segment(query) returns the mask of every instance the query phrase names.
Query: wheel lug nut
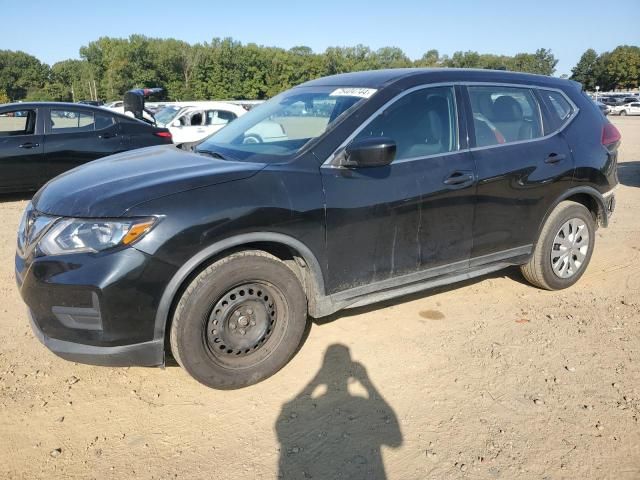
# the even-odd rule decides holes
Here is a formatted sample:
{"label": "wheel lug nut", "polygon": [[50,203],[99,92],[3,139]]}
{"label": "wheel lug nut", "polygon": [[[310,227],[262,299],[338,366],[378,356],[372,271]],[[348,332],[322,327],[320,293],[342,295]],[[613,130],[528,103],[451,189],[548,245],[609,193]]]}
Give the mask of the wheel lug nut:
{"label": "wheel lug nut", "polygon": [[253,319],[250,323],[251,326],[255,326],[256,324],[256,323]]}
{"label": "wheel lug nut", "polygon": [[248,308],[246,312],[248,315],[252,315],[253,314],[253,310],[250,308]]}
{"label": "wheel lug nut", "polygon": [[241,335],[245,335],[245,333],[246,333],[244,329],[240,329],[239,332]]}
{"label": "wheel lug nut", "polygon": [[235,323],[231,323],[233,324],[230,324],[230,328],[233,330],[237,329],[236,328],[236,327]]}

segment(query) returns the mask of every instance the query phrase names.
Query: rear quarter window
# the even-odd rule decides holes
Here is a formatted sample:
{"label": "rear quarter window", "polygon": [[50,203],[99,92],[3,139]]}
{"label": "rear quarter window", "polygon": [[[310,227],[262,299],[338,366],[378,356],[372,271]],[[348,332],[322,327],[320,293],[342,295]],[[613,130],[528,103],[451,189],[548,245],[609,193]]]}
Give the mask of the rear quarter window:
{"label": "rear quarter window", "polygon": [[[538,92],[542,99],[546,107],[548,119],[545,126],[545,134],[549,134],[559,129],[567,123],[575,113],[575,109],[574,107],[561,92],[543,89],[539,89]],[[593,102],[589,98],[589,102]]]}

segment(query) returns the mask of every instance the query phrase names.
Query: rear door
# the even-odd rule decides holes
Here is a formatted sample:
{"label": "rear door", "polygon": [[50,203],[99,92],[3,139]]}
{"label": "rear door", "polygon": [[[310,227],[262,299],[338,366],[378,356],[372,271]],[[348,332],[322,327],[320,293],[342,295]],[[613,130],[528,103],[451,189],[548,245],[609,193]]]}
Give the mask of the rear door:
{"label": "rear door", "polygon": [[[478,172],[477,203],[473,226],[474,242],[472,253],[472,265],[489,259],[494,260],[529,254],[537,236],[540,225],[549,207],[561,193],[569,187],[573,176],[574,164],[569,147],[560,131],[564,123],[570,121],[576,110],[560,91],[543,90],[552,94],[556,102],[560,101],[567,108],[566,117],[552,124],[548,116],[549,112],[535,88],[524,86],[494,85],[482,84],[466,86],[472,119],[469,123],[471,145]],[[548,99],[549,104],[554,100]]]}
{"label": "rear door", "polygon": [[0,191],[9,191],[32,190],[38,188],[47,181],[46,163],[43,154],[43,144],[42,123],[39,117],[39,108],[17,108],[13,107],[0,109]]}
{"label": "rear door", "polygon": [[46,137],[44,147],[44,153],[48,166],[49,176],[54,177],[66,171],[93,160],[122,151],[123,147],[118,124],[114,116],[107,111],[103,112],[66,106],[48,108],[45,118]]}

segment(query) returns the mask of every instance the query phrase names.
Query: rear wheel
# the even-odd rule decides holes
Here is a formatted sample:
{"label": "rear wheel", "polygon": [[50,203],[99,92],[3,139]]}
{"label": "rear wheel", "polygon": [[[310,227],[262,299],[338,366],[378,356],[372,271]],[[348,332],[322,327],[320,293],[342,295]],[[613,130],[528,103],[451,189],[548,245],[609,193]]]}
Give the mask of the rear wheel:
{"label": "rear wheel", "polygon": [[262,139],[259,135],[255,134],[249,134],[248,136],[247,134],[243,140],[243,144],[252,144],[263,143]]}
{"label": "rear wheel", "polygon": [[246,251],[231,255],[214,263],[197,276],[186,289],[180,300],[175,312],[170,334],[170,342],[173,355],[181,366],[198,381],[210,387],[224,389],[238,388],[256,383],[275,373],[285,365],[294,354],[303,336],[307,320],[307,306],[305,294],[294,272],[277,258],[263,251]]}
{"label": "rear wheel", "polygon": [[591,258],[594,246],[595,234],[595,221],[590,211],[581,204],[570,201],[563,201],[555,208],[545,223],[531,258],[527,264],[521,267],[522,273],[529,282],[541,288],[549,290],[557,290],[567,288],[576,283],[583,274]]}
{"label": "rear wheel", "polygon": [[618,115],[622,116],[626,116],[627,114],[628,113],[624,110],[621,110],[620,114]]}

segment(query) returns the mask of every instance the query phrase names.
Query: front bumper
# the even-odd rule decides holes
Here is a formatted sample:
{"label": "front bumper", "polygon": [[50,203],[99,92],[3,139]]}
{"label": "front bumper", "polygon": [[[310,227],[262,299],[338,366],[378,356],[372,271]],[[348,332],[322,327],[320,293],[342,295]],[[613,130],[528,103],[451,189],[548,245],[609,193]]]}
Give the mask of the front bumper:
{"label": "front bumper", "polygon": [[30,312],[31,327],[35,336],[50,350],[63,359],[76,362],[104,366],[156,366],[164,364],[164,342],[159,340],[127,345],[107,347],[101,347],[77,343],[51,338],[44,334],[34,320]]}
{"label": "front bumper", "polygon": [[83,363],[114,366],[155,366],[164,364],[164,339],[155,337],[155,318],[158,305],[167,283],[175,272],[175,268],[131,247],[114,251],[95,254],[78,254],[62,256],[15,258],[16,280],[22,297],[29,309],[33,331],[43,344],[62,358]]}

